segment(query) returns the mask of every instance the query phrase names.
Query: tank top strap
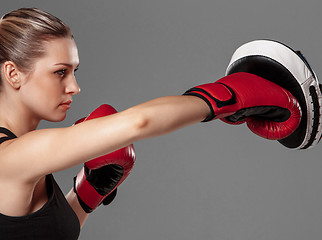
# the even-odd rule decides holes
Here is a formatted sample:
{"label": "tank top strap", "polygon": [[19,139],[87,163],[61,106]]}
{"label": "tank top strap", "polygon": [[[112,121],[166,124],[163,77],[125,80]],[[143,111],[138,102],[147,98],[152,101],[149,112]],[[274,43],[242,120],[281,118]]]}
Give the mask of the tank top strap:
{"label": "tank top strap", "polygon": [[0,133],[3,133],[7,135],[8,136],[2,137],[0,139],[0,144],[5,141],[16,138],[18,137],[8,129],[3,127],[0,127]]}

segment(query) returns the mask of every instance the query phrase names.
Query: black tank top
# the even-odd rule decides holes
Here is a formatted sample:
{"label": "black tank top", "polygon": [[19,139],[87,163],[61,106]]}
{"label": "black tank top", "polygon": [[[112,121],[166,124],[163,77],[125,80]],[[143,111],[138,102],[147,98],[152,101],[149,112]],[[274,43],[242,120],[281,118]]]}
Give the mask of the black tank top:
{"label": "black tank top", "polygon": [[[55,180],[52,174],[46,175],[46,186],[48,194],[48,200],[42,208],[31,214],[24,216],[14,217],[16,216],[8,216],[0,213],[0,239],[11,240],[19,239],[28,240],[74,240],[78,239],[80,231],[80,224],[77,216],[70,206],[61,190]],[[0,144],[4,141],[15,138],[15,135],[7,129],[0,127],[0,133],[4,133],[9,137],[4,137],[0,138]],[[2,198],[0,193],[0,200]]]}

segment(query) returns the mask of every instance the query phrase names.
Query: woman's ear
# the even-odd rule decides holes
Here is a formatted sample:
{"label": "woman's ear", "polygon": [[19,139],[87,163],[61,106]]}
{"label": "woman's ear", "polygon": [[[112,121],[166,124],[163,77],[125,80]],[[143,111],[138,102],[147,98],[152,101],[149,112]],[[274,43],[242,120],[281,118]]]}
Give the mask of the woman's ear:
{"label": "woman's ear", "polygon": [[18,69],[16,65],[16,64],[11,61],[7,61],[3,63],[2,67],[2,71],[3,81],[5,80],[15,89],[19,89],[21,85],[21,73]]}

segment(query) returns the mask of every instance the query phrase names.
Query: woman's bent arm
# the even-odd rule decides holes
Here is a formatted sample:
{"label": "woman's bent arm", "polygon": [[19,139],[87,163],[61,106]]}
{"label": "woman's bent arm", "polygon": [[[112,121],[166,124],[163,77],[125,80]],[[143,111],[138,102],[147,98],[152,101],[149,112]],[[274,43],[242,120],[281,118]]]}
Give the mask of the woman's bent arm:
{"label": "woman's bent arm", "polygon": [[79,203],[77,196],[73,189],[71,189],[66,196],[66,198],[69,204],[76,214],[80,223],[81,228],[85,223],[89,215],[89,214],[85,212]]}

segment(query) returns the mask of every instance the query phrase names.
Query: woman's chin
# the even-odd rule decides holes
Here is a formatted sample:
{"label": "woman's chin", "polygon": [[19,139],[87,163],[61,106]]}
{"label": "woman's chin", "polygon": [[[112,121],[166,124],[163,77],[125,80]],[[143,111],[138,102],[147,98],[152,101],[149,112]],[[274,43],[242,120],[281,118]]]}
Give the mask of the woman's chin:
{"label": "woman's chin", "polygon": [[45,120],[51,122],[59,122],[63,121],[66,117],[66,113],[64,114],[59,115],[52,117],[54,116],[44,119]]}

